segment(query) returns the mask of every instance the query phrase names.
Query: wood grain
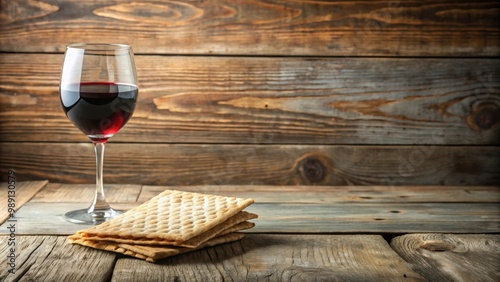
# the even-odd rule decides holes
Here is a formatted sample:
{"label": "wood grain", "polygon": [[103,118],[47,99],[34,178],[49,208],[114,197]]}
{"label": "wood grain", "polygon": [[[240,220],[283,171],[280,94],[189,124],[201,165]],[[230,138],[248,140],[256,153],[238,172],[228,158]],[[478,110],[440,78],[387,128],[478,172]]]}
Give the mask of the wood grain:
{"label": "wood grain", "polygon": [[[66,242],[66,237],[50,236],[16,236],[16,269],[15,274],[8,274],[7,257],[3,255],[0,258],[0,262],[2,266],[0,269],[0,280],[5,281],[109,281],[116,258],[116,255],[106,252],[97,252],[91,249],[80,246],[72,246]],[[6,241],[7,236],[0,236],[0,253],[8,254]]]}
{"label": "wood grain", "polygon": [[[430,203],[390,202],[383,198],[380,203],[367,202],[362,198],[331,200],[324,201],[313,195],[309,203],[297,203],[293,199],[285,197],[282,202],[274,202],[277,196],[272,196],[248,207],[249,211],[258,213],[257,226],[241,241],[200,250],[164,260],[154,264],[66,243],[66,237],[46,236],[40,234],[72,232],[85,226],[70,224],[62,219],[62,212],[76,206],[78,202],[60,202],[50,195],[80,189],[86,190],[92,186],[61,184],[50,184],[37,196],[41,201],[30,201],[18,211],[19,218],[16,224],[16,275],[7,274],[7,268],[0,269],[0,278],[4,281],[81,281],[143,281],[190,280],[237,281],[241,280],[302,281],[312,279],[359,281],[375,280],[406,281],[465,280],[497,281],[499,276],[498,259],[500,220],[498,203],[486,203],[480,198],[469,203],[460,203],[460,196],[449,202],[450,194],[434,189],[436,201]],[[396,234],[411,232],[437,232],[446,234],[410,234],[394,237],[390,246],[381,235],[357,235],[352,232]],[[261,191],[283,195],[273,186],[239,187],[243,194]],[[9,253],[6,235],[0,235],[0,252]],[[218,191],[225,194],[231,191],[230,187],[206,186],[207,191]],[[144,187],[138,201],[162,187]],[[491,235],[451,234],[444,230],[460,233],[496,233]],[[499,192],[497,188],[488,192],[492,198],[497,198]],[[304,191],[303,187],[289,187],[288,195],[295,190]],[[462,191],[463,187],[447,187],[449,191]],[[7,257],[0,257],[0,264],[7,265]],[[387,191],[395,196],[399,193],[386,187]],[[6,234],[6,226],[0,226],[0,232]],[[130,208],[138,203],[123,203]],[[314,186],[310,192],[321,194]],[[332,193],[326,193],[325,198],[336,196]],[[346,235],[323,234],[330,233],[350,233]],[[413,191],[408,187],[400,187],[404,191]],[[383,192],[375,187],[372,193]],[[485,192],[486,187],[473,189]],[[43,202],[51,197],[55,202]],[[184,187],[189,191],[198,187]],[[38,236],[22,235],[29,232]],[[362,229],[354,232],[356,226]],[[262,234],[269,232],[281,234]]]}
{"label": "wood grain", "polygon": [[[24,204],[16,214],[17,219],[16,226],[16,235],[69,235],[86,228],[93,226],[92,224],[76,224],[68,222],[64,217],[64,214],[70,211],[81,209],[86,209],[90,206],[91,200],[78,202],[73,201],[63,202],[31,202]],[[138,205],[138,203],[132,202],[125,202],[121,203],[111,203],[112,208],[124,211],[128,210]],[[0,234],[9,234],[9,230],[6,228],[10,225],[8,221],[1,225]]]}
{"label": "wood grain", "polygon": [[[248,209],[260,215],[252,232],[305,233],[313,232],[332,233],[360,232],[365,233],[379,232],[395,234],[406,232],[424,231],[433,232],[459,232],[470,233],[493,232],[500,230],[498,211],[499,213],[500,191],[499,187],[431,187],[421,186],[417,187],[359,186],[338,187],[298,186],[264,186],[260,185],[240,186],[146,186],[141,190],[135,189],[136,185],[107,185],[107,195],[114,208],[126,210],[136,206],[167,189],[171,189],[229,196],[253,198],[256,203]],[[56,184],[50,183],[16,213],[17,225],[17,234],[69,235],[85,227],[64,221],[63,214],[70,210],[87,207],[91,199],[94,185],[70,184]],[[7,224],[0,227],[0,233],[8,234]]]}
{"label": "wood grain", "polygon": [[407,234],[393,239],[390,246],[402,257],[411,264],[413,269],[424,276],[431,281],[490,281],[492,282],[500,280],[500,268],[498,263],[500,260],[500,235],[495,235],[449,234]]}
{"label": "wood grain", "polygon": [[[276,203],[256,203],[247,208],[247,211],[258,214],[259,218],[254,221],[257,225],[248,232],[267,233],[325,233],[344,234],[348,233],[393,234],[430,232],[449,233],[500,233],[500,208],[498,203],[373,203],[354,202],[301,204],[281,202]],[[89,207],[89,202],[57,202],[53,203],[39,202],[31,202],[24,205],[17,213],[17,234],[30,235],[40,234],[49,235],[68,235],[87,227],[83,225],[77,225],[67,222],[62,215],[69,211]],[[140,203],[114,203],[113,208],[127,210],[136,206]],[[0,234],[9,234],[6,223],[0,227]]]}
{"label": "wood grain", "polygon": [[450,233],[498,233],[500,229],[500,208],[498,203],[490,204],[433,203],[425,204],[394,203],[389,205],[380,203],[366,204],[347,203],[334,205],[328,204],[254,204],[246,210],[260,215],[252,232],[278,233],[359,233],[394,234],[427,232]]}
{"label": "wood grain", "polygon": [[168,258],[158,264],[153,264],[138,260],[125,258],[118,259],[111,281],[193,281],[302,281],[330,281],[334,279],[341,281],[364,281],[382,278],[393,281],[424,281],[423,277],[411,270],[405,262],[395,254],[381,236],[371,235],[338,236],[320,235],[275,235],[251,234],[239,242],[226,244],[185,254],[175,257]]}
{"label": "wood grain", "polygon": [[[485,145],[500,144],[500,59],[461,59],[291,58],[136,56],[141,91],[137,109],[131,121],[111,140],[119,142],[244,143],[273,144],[390,144]],[[65,116],[60,105],[58,87],[62,55],[0,54],[0,141],[79,142],[87,139]]]}
{"label": "wood grain", "polygon": [[118,0],[108,1],[9,0],[1,2],[0,33],[1,51],[14,52],[62,52],[66,44],[77,42],[108,42],[112,37],[115,42],[132,44],[137,53],[278,55],[387,56],[498,56],[500,52],[500,29],[498,23],[498,1],[476,1],[472,3],[434,0],[420,1],[388,1],[382,0],[351,3],[339,1],[218,0],[208,1],[133,1]]}
{"label": "wood grain", "polygon": [[[306,204],[318,203],[322,204],[331,203],[383,203],[388,205],[395,203],[500,203],[500,186],[294,186],[234,185],[201,185],[197,186],[143,186],[137,202],[144,202],[168,189],[245,198],[252,198],[259,203],[283,203]],[[69,194],[74,185],[62,185],[65,193]],[[37,201],[39,195],[30,201]],[[45,191],[53,184],[49,184]]]}
{"label": "wood grain", "polygon": [[[112,184],[123,183],[153,185],[304,185],[497,185],[500,181],[500,147],[478,147],[470,146],[465,149],[459,146],[331,146],[305,145],[233,145],[157,144],[123,144],[111,142],[107,145],[104,168],[104,182]],[[13,168],[26,179],[47,179],[52,182],[67,183],[82,183],[91,184],[95,182],[95,162],[91,143],[53,143],[49,146],[45,143],[14,143],[6,142],[0,148],[2,159],[0,169],[4,170]]]}
{"label": "wood grain", "polygon": [[[33,197],[30,202],[75,202],[92,201],[96,189],[95,184],[78,184],[68,185],[57,183],[50,183],[34,197]],[[127,184],[105,184],[104,188],[106,200],[110,203],[123,203],[136,202],[141,192],[141,185]]]}
{"label": "wood grain", "polygon": [[[13,204],[15,205],[15,210],[17,211],[23,205],[29,201],[42,189],[49,183],[45,180],[39,181],[19,181],[19,179],[16,175],[13,179],[8,179],[7,182],[0,183],[0,198],[3,200],[0,204],[0,224],[4,223],[11,215],[8,208],[9,203],[8,198],[10,198],[14,200]],[[8,185],[11,180],[15,181]],[[13,194],[8,193],[9,191],[13,191]],[[9,185],[12,188],[8,189]]]}

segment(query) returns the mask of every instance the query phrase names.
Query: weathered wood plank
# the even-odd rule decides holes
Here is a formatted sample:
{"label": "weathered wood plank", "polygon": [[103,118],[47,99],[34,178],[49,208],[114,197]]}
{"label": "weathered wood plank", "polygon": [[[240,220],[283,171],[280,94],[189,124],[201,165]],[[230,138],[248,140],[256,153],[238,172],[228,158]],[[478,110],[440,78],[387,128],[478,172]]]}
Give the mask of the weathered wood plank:
{"label": "weathered wood plank", "polygon": [[[69,245],[66,241],[66,237],[50,236],[16,236],[15,263],[15,274],[7,273],[10,268],[6,263],[9,261],[5,255],[0,256],[0,262],[2,266],[0,269],[0,280],[6,281],[110,281],[114,265],[116,259],[116,255],[108,252],[97,252],[94,250],[80,246]],[[0,236],[0,253],[5,254],[9,253],[7,242],[7,236]]]}
{"label": "weathered wood plank", "polygon": [[[89,207],[90,201],[86,202],[30,202],[24,205],[16,214],[16,235],[68,235],[76,233],[74,232],[93,226],[89,224],[76,224],[68,222],[64,218],[64,214],[70,211],[80,209],[85,209]],[[138,203],[132,202],[127,203],[112,203],[111,205],[114,209],[121,210],[128,210],[138,205]],[[0,234],[9,234],[9,230],[6,228],[10,225],[8,221],[1,225]]]}
{"label": "weathered wood plank", "polygon": [[[257,224],[250,232],[267,233],[373,233],[397,234],[417,232],[468,233],[500,233],[500,205],[496,203],[361,203],[346,202],[348,203],[322,204],[259,203],[252,205],[245,210],[258,214],[259,218],[253,221]],[[26,204],[16,213],[18,234],[26,234],[69,235],[87,226],[73,224],[64,220],[63,214],[71,210],[87,207],[89,203],[61,202],[56,203],[36,202]],[[130,209],[139,203],[122,203],[112,205],[118,209]],[[0,229],[0,234],[8,234],[5,223]]]}
{"label": "weathered wood plank", "polygon": [[[35,196],[30,202],[82,202],[87,200],[90,204],[94,196],[95,192],[95,184],[72,184],[72,185],[56,183],[49,183],[46,187]],[[136,202],[141,192],[141,185],[127,184],[105,184],[104,187],[106,199],[110,203],[121,203]]]}
{"label": "weathered wood plank", "polygon": [[408,234],[394,238],[391,242],[391,247],[402,257],[411,264],[413,269],[431,281],[489,281],[494,282],[500,280],[500,235],[442,234]]}
{"label": "weathered wood plank", "polygon": [[[19,177],[17,175],[13,175],[14,179],[9,179],[5,182],[0,183],[0,199],[2,199],[2,202],[0,202],[0,224],[4,223],[10,216],[8,207],[9,203],[15,204],[14,210],[16,211],[20,208],[31,199],[43,188],[48,184],[48,181],[19,181]],[[9,202],[9,198],[14,200],[14,202]]]}
{"label": "weathered wood plank", "polygon": [[[458,146],[336,146],[302,145],[238,145],[152,144],[125,144],[109,142],[107,146],[104,168],[104,183],[124,183],[152,185],[286,185],[430,185],[498,185],[500,181],[500,147],[480,147],[470,146],[466,148]],[[44,143],[4,142],[0,148],[2,159],[0,170],[14,169],[26,179],[47,179],[52,182],[65,183],[95,183],[95,163],[92,143],[51,143],[49,147]]]}
{"label": "weathered wood plank", "polygon": [[[116,142],[245,143],[292,144],[398,144],[475,145],[500,144],[500,59],[418,59],[350,58],[291,58],[136,56],[141,91],[137,110],[130,122],[112,140]],[[0,141],[83,141],[87,138],[67,120],[60,106],[58,86],[63,55],[0,54],[0,69]]]}
{"label": "weathered wood plank", "polygon": [[117,261],[111,281],[223,281],[332,281],[424,281],[423,277],[411,270],[408,266],[389,246],[381,236],[371,235],[356,235],[342,236],[320,235],[274,235],[252,234],[240,241],[201,250],[166,259],[157,264],[153,264],[135,259],[121,258]]}
{"label": "weathered wood plank", "polygon": [[219,0],[209,1],[168,1],[164,0],[131,2],[122,0],[100,1],[17,0],[1,2],[0,40],[2,44],[1,51],[16,52],[62,52],[66,43],[74,42],[107,42],[112,38],[117,42],[132,44],[137,53],[202,54],[314,55],[361,56],[497,56],[500,52],[500,29],[498,25],[498,1],[483,1],[465,2],[429,0],[425,1],[367,1],[354,3],[338,1]]}
{"label": "weathered wood plank", "polygon": [[[245,198],[252,198],[259,203],[320,203],[345,203],[349,202],[364,203],[383,203],[387,204],[398,203],[500,203],[500,186],[274,186],[252,185],[219,185],[215,186],[205,185],[203,186],[143,186],[137,202],[144,202],[168,189]],[[31,201],[36,201],[40,193]],[[68,184],[68,190],[72,187]]]}
{"label": "weathered wood plank", "polygon": [[332,205],[328,204],[321,205],[317,204],[284,204],[271,203],[267,204],[255,204],[247,208],[248,211],[259,214],[259,218],[251,232],[280,233],[377,233],[395,234],[419,232],[468,233],[500,233],[500,205],[491,203],[472,204],[450,203],[433,203],[427,204],[423,203],[415,204],[411,203],[397,204],[365,204],[345,203]]}

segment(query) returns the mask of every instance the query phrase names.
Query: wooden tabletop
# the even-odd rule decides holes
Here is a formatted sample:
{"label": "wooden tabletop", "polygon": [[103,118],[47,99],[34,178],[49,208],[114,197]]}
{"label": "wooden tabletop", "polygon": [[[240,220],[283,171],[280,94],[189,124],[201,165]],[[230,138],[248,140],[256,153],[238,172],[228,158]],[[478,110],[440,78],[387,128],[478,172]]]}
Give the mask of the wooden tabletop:
{"label": "wooden tabletop", "polygon": [[[94,185],[50,183],[46,181],[16,182],[14,189],[3,182],[1,187],[0,240],[0,281],[257,281],[426,281],[500,281],[500,187],[490,186],[457,187],[443,186],[249,186],[149,186],[129,184],[106,185],[107,197],[115,208],[130,209],[166,189],[172,189],[241,197],[252,197],[256,202],[246,210],[259,214],[255,227],[246,232],[246,237],[240,241],[191,252],[152,263],[118,254],[68,244],[65,237],[87,226],[68,223],[62,217],[67,210],[87,207],[93,195]],[[15,217],[9,218],[9,201],[14,197]],[[8,256],[15,253],[15,259]]]}

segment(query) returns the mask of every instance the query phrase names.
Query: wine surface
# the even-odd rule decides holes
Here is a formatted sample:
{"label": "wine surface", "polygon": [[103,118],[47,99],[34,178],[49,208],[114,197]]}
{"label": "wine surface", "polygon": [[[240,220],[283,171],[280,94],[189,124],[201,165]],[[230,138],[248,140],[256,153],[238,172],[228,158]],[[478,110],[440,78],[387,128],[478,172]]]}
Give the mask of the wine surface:
{"label": "wine surface", "polygon": [[70,85],[65,88],[60,88],[60,93],[61,103],[66,114],[70,121],[94,142],[105,142],[123,127],[130,118],[135,110],[138,93],[138,89],[136,85],[105,82],[90,82],[77,85]]}

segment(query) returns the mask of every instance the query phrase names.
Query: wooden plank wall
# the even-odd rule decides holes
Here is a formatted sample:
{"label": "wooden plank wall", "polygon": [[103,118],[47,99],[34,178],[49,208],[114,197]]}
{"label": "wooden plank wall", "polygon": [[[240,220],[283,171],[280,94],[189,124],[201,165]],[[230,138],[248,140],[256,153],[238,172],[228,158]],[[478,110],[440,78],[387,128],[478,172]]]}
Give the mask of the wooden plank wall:
{"label": "wooden plank wall", "polygon": [[53,182],[91,183],[95,180],[92,145],[66,118],[59,103],[58,83],[65,45],[78,42],[125,43],[133,46],[139,75],[140,96],[138,108],[128,125],[108,143],[105,161],[105,182],[110,183],[127,183],[173,185],[195,184],[356,185],[489,185],[500,183],[500,1],[408,1],[258,0],[156,1],[2,0],[0,4],[0,144],[2,180],[6,181],[7,169],[15,169],[20,180],[48,179]]}

